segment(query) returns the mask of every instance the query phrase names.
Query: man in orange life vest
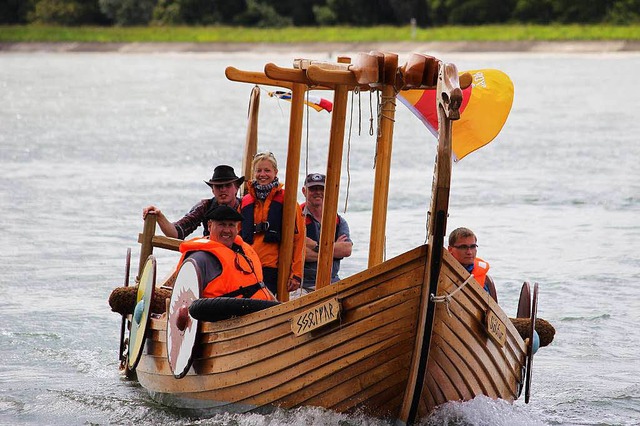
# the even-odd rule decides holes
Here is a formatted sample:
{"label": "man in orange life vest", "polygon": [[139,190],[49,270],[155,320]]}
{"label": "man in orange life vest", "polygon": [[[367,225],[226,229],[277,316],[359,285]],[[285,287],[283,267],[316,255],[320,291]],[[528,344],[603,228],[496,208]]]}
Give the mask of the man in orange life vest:
{"label": "man in orange life vest", "polygon": [[195,260],[200,270],[203,286],[201,297],[239,297],[266,300],[275,300],[273,294],[268,290],[263,281],[262,268],[259,258],[253,248],[238,236],[239,224],[242,220],[242,216],[234,209],[228,206],[222,205],[209,210],[205,215],[209,232],[209,238],[203,237],[186,241],[179,246],[182,256],[178,266],[187,258],[191,258]]}
{"label": "man in orange life vest", "polygon": [[490,295],[497,303],[498,300],[495,285],[491,277],[487,273],[490,267],[488,263],[476,256],[478,247],[477,243],[477,239],[474,233],[467,228],[460,227],[451,232],[449,236],[449,243],[448,250],[459,263],[469,272],[473,275],[476,280]]}
{"label": "man in orange life vest", "polygon": [[[306,228],[305,251],[304,276],[300,293],[305,294],[315,290],[320,233],[320,224],[322,220],[322,216],[326,178],[324,174],[312,173],[306,176],[302,192],[306,199],[306,203],[302,205]],[[349,227],[345,219],[337,214],[336,221],[336,228],[331,278],[332,284],[340,279],[338,275],[341,260],[352,255],[352,244]],[[297,294],[291,296],[297,297]]]}

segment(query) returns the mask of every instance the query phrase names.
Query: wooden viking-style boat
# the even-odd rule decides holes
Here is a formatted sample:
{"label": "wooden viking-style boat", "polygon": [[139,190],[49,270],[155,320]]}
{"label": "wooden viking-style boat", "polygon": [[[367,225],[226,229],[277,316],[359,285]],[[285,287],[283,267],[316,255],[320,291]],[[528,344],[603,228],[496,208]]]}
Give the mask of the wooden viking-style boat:
{"label": "wooden viking-style boat", "polygon": [[[479,395],[514,401],[525,388],[525,399],[529,399],[536,319],[537,284],[531,302],[529,285],[524,284],[518,316],[525,317],[526,324],[520,332],[496,302],[476,283],[474,279],[444,248],[450,187],[452,121],[460,118],[461,90],[472,82],[468,74],[459,75],[455,66],[425,55],[415,54],[401,67],[395,53],[358,54],[353,63],[342,57],[335,63],[298,60],[291,69],[268,63],[260,73],[228,68],[225,75],[233,81],[286,88],[292,95],[286,175],[288,188],[298,188],[302,120],[305,94],[311,89],[330,90],[334,93],[316,292],[289,302],[284,273],[279,274],[279,300],[284,302],[242,316],[246,305],[201,305],[198,269],[187,261],[169,283],[155,283],[154,247],[176,250],[180,241],[155,235],[155,219],[149,215],[138,241],[142,244],[137,289],[128,337],[120,347],[125,371],[136,378],[155,400],[170,406],[240,412],[315,406],[348,413],[355,411],[408,424],[427,416],[435,407],[446,402],[470,400]],[[428,243],[383,262],[388,187],[396,96],[401,90],[435,89],[439,124],[439,136],[428,227]],[[335,224],[337,208],[348,92],[356,89],[380,91],[383,105],[376,157],[376,170],[368,267],[361,272],[329,286]],[[280,267],[289,270],[296,191],[286,191]],[[256,151],[254,125],[247,133],[247,159]],[[231,318],[214,321],[206,312],[226,312]],[[251,104],[258,105],[255,89]]]}

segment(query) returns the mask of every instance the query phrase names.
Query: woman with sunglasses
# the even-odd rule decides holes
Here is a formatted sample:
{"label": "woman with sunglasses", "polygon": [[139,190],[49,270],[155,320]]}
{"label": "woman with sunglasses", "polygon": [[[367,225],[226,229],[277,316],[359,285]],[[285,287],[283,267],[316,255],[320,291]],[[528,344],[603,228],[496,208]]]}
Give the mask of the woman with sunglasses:
{"label": "woman with sunglasses", "polygon": [[[241,211],[243,217],[241,235],[243,240],[254,247],[262,263],[265,284],[273,293],[277,294],[279,250],[282,232],[284,193],[283,184],[279,182],[277,175],[278,170],[275,156],[270,152],[263,152],[255,155],[252,164],[253,179],[248,184],[248,193],[242,198]],[[299,204],[296,205],[296,214],[292,262],[288,277],[288,291],[299,289],[302,279],[303,265],[302,258],[304,247],[304,224]]]}

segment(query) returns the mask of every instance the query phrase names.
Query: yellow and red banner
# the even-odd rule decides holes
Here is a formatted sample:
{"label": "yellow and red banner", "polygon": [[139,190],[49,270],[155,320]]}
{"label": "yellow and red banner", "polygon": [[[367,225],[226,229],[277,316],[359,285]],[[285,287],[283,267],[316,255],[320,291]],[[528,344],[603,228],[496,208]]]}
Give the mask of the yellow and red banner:
{"label": "yellow and red banner", "polygon": [[[492,69],[468,70],[472,77],[472,84],[463,91],[463,101],[460,109],[461,117],[452,123],[452,148],[454,161],[458,161],[470,153],[489,143],[498,135],[505,123],[512,106],[514,94],[514,86],[509,77],[501,71]],[[438,126],[435,89],[421,90],[414,89],[400,92],[398,97],[425,125],[437,138]]]}

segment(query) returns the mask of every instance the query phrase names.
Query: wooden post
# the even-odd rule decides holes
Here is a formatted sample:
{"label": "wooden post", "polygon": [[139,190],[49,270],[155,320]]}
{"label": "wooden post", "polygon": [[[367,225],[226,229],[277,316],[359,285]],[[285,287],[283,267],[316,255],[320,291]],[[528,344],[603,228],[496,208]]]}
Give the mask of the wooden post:
{"label": "wooden post", "polygon": [[[293,242],[296,223],[296,212],[298,180],[301,146],[303,113],[304,109],[304,98],[307,88],[306,84],[294,83],[292,87],[292,92],[288,147],[286,167],[286,181],[283,214],[282,236],[279,249],[278,264],[278,299],[283,302],[290,300],[287,285],[292,263],[294,246]],[[304,229],[297,229],[298,232],[304,233]]]}
{"label": "wooden post", "polygon": [[[330,284],[333,261],[333,250],[335,241],[336,219],[339,195],[346,115],[348,100],[349,86],[342,84],[335,85],[330,135],[324,199],[317,266],[316,289],[319,289]],[[345,63],[350,62],[349,58],[338,58],[338,62]]]}
{"label": "wooden post", "polygon": [[247,183],[252,177],[252,173],[251,166],[253,158],[257,152],[258,138],[258,120],[260,100],[260,89],[257,85],[253,87],[250,97],[248,117],[248,125],[245,144],[245,150],[243,159],[242,172],[245,179],[243,186],[242,195],[246,195],[248,188]]}
{"label": "wooden post", "polygon": [[385,56],[385,62],[384,85],[382,89],[382,105],[380,130],[377,140],[374,189],[373,197],[368,266],[370,268],[384,261],[384,251],[386,232],[386,224],[388,201],[389,182],[396,103],[395,74],[398,62],[397,55],[391,57]]}
{"label": "wooden post", "polygon": [[156,224],[157,218],[155,214],[148,214],[144,220],[144,224],[141,245],[140,257],[139,264],[138,272],[135,280],[136,284],[139,283],[144,266],[149,255],[153,254],[153,248],[152,241],[155,234]]}

